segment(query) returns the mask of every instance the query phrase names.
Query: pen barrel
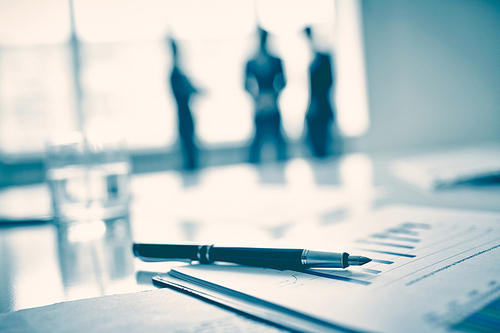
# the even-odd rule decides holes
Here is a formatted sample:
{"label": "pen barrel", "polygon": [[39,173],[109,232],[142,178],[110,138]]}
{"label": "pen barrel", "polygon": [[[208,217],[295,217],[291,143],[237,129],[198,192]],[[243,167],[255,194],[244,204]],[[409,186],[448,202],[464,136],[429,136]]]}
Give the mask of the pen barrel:
{"label": "pen barrel", "polygon": [[303,269],[304,267],[301,261],[304,249],[285,249],[263,248],[251,248],[229,247],[213,247],[209,249],[209,258],[211,262],[216,261],[234,263],[243,265],[281,269]]}
{"label": "pen barrel", "polygon": [[180,260],[200,260],[199,254],[200,246],[196,245],[179,245],[157,244],[133,244],[133,251],[134,255],[145,261],[157,261]]}
{"label": "pen barrel", "polygon": [[232,263],[250,266],[265,267],[286,270],[284,269],[297,270],[314,267],[319,268],[344,268],[349,266],[349,254],[345,253],[339,253],[314,251],[298,249],[256,248],[234,247],[215,247],[211,245],[191,245],[157,244],[133,244],[133,253],[143,261],[167,261],[171,260],[180,261],[198,261],[203,264],[209,264],[215,262],[223,262]]}

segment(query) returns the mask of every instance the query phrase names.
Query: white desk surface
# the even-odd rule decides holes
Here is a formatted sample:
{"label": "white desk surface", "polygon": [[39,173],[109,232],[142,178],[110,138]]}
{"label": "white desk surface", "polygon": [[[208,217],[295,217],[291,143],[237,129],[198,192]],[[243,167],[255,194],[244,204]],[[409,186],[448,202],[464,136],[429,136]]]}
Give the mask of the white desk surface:
{"label": "white desk surface", "polygon": [[[133,175],[131,182],[132,200],[130,208],[130,223],[133,241],[148,242],[173,242],[228,243],[255,246],[266,244],[285,235],[290,226],[313,220],[329,225],[359,218],[382,206],[392,204],[405,204],[478,210],[500,211],[500,185],[475,187],[467,186],[432,192],[418,190],[400,182],[390,175],[388,166],[392,156],[371,156],[363,154],[352,154],[320,161],[292,159],[280,164],[265,164],[259,166],[244,164],[205,168],[193,173],[173,171]],[[127,219],[123,219],[99,239],[83,240],[68,238],[68,232],[52,224],[0,228],[0,313],[4,313],[73,300],[156,289],[151,282],[151,277],[157,272],[166,272],[170,266],[164,263],[157,264],[143,263],[132,257]],[[231,316],[234,324],[245,319],[224,310],[213,310],[214,306],[165,289],[165,297],[177,300],[166,305],[183,307],[188,303],[190,311],[184,311],[184,317],[180,318],[173,313],[176,322],[183,321],[186,326],[197,312],[211,313],[215,316]]]}

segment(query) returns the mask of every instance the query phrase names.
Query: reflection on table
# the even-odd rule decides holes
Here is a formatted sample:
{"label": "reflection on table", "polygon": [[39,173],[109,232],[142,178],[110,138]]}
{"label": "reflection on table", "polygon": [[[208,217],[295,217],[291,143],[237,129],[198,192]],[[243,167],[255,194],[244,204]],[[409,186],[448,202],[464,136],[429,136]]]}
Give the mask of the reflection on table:
{"label": "reflection on table", "polygon": [[[192,242],[223,245],[258,246],[273,244],[284,246],[311,247],[319,237],[328,237],[329,227],[355,219],[359,220],[374,209],[386,204],[399,203],[458,208],[500,211],[500,193],[498,186],[484,187],[464,187],[436,192],[419,191],[398,182],[390,176],[387,166],[392,156],[371,156],[355,154],[340,158],[317,161],[293,159],[280,163],[259,165],[242,164],[202,169],[197,172],[184,173],[173,171],[133,175],[131,182],[132,199],[129,214],[105,221],[99,220],[78,224],[46,224],[18,227],[1,227],[0,232],[0,313],[82,298],[155,289],[150,278],[158,272],[166,272],[172,263],[143,263],[132,257],[131,246],[132,240],[143,242]],[[46,193],[39,188],[32,188],[27,192]],[[5,210],[6,201],[1,199],[0,209]]]}

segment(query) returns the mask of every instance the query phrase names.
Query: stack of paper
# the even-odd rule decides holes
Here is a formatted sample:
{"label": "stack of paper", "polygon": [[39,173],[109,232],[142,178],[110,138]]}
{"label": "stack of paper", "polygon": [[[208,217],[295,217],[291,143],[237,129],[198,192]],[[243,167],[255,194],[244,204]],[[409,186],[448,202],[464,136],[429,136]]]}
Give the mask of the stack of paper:
{"label": "stack of paper", "polygon": [[439,151],[407,158],[395,161],[391,166],[392,173],[397,177],[409,183],[425,189],[433,189],[444,188],[463,183],[480,180],[491,180],[499,183],[500,175],[500,146],[473,147],[444,151]]}
{"label": "stack of paper", "polygon": [[394,207],[385,209],[362,223],[345,225],[337,230],[346,237],[344,244],[332,245],[331,251],[347,251],[352,254],[371,257],[373,261],[363,266],[344,269],[317,269],[303,272],[223,265],[189,265],[172,269],[170,273],[154,278],[157,282],[290,328],[301,331],[369,331],[392,332],[443,332],[451,330],[466,330],[472,326],[476,331],[500,331],[500,316],[499,312],[480,310],[500,298],[500,214],[428,209],[412,207]]}

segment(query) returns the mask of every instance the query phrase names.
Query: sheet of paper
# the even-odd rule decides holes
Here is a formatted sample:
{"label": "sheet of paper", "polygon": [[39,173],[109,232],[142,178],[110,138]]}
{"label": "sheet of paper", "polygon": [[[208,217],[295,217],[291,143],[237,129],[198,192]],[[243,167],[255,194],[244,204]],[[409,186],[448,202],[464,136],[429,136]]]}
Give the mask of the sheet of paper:
{"label": "sheet of paper", "polygon": [[[345,250],[350,253],[371,257],[373,261],[361,267],[353,267],[343,270],[317,270],[307,273],[225,265],[194,265],[177,268],[171,272],[173,276],[182,278],[188,276],[194,281],[226,287],[325,321],[360,330],[391,332],[437,332],[446,331],[462,322],[470,315],[500,297],[500,214],[428,209],[413,207],[393,207],[384,209],[364,221],[325,230],[321,238],[325,240],[330,232],[333,245],[331,251]],[[498,325],[500,318],[494,319]]]}
{"label": "sheet of paper", "polygon": [[459,184],[475,182],[479,184],[485,184],[489,182],[498,183],[500,178],[500,145],[494,144],[474,147],[465,147],[460,149],[437,151],[416,156],[400,159],[392,163],[390,169],[395,176],[407,182],[416,186],[427,190],[445,188]]}
{"label": "sheet of paper", "polygon": [[4,314],[0,314],[0,333],[23,333],[27,332],[48,333],[62,333],[66,332],[79,333],[91,332],[96,333],[113,333],[134,332],[163,333],[167,332],[178,333],[237,332],[252,332],[281,333],[285,331],[218,308],[182,294],[166,289],[143,292],[114,295],[60,303],[42,307],[27,309]]}

